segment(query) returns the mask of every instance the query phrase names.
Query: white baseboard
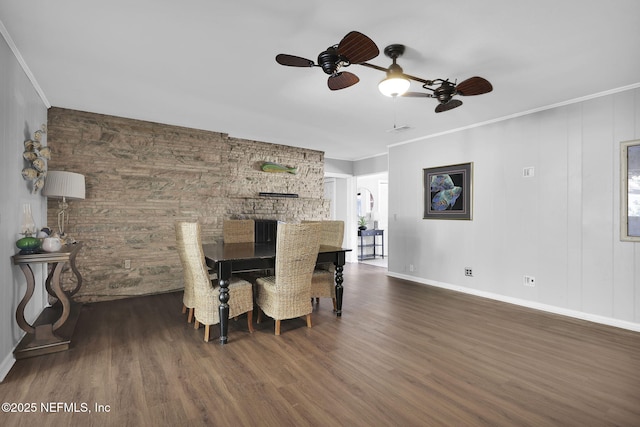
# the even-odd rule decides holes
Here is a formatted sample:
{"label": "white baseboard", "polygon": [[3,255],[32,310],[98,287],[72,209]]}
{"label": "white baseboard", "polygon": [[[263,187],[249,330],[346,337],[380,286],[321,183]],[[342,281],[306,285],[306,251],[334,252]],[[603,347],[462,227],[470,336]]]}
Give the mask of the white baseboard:
{"label": "white baseboard", "polygon": [[16,361],[13,355],[13,351],[7,355],[6,356],[0,365],[0,382],[4,381],[5,378]]}
{"label": "white baseboard", "polygon": [[583,312],[521,299],[478,290],[474,289],[416,277],[408,275],[395,273],[387,271],[388,276],[410,281],[425,285],[433,286],[473,295],[500,301],[534,309],[588,321],[638,332],[640,332],[640,324],[613,318]]}

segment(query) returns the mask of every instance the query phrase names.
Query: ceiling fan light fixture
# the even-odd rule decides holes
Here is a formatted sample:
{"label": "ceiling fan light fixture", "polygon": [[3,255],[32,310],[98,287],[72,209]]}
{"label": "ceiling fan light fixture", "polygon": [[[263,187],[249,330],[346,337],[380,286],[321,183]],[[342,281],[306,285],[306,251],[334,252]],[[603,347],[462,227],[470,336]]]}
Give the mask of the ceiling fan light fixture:
{"label": "ceiling fan light fixture", "polygon": [[397,58],[403,54],[405,49],[404,45],[394,44],[386,47],[384,51],[385,55],[393,59],[393,63],[388,67],[386,78],[379,83],[378,87],[380,92],[384,95],[390,97],[394,97],[401,96],[408,91],[410,84],[409,79],[403,74],[403,70],[396,62]]}
{"label": "ceiling fan light fixture", "polygon": [[389,97],[393,97],[400,96],[406,93],[410,86],[410,81],[400,75],[391,74],[379,83],[378,87],[380,92],[384,95]]}

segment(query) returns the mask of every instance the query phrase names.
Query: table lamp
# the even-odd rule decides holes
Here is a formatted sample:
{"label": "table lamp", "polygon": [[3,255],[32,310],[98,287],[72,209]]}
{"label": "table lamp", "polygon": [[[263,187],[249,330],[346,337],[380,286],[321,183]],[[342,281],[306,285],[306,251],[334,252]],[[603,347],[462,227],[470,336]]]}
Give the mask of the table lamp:
{"label": "table lamp", "polygon": [[80,200],[85,198],[85,182],[84,175],[76,173],[64,171],[49,171],[46,178],[44,186],[42,190],[42,195],[49,197],[62,199],[59,203],[58,222],[59,235],[63,239],[65,231],[65,225],[68,221],[69,216],[67,211],[69,207],[67,200]]}

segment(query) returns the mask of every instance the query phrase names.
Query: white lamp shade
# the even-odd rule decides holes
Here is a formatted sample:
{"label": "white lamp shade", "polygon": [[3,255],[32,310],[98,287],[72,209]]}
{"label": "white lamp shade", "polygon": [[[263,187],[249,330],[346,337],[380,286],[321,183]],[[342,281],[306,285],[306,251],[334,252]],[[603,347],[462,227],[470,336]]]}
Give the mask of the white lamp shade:
{"label": "white lamp shade", "polygon": [[76,173],[64,171],[49,171],[45,180],[45,184],[42,190],[42,195],[54,198],[79,199],[85,199],[85,180],[84,175]]}
{"label": "white lamp shade", "polygon": [[408,90],[410,86],[410,82],[408,79],[401,77],[388,77],[380,82],[378,87],[380,91],[383,95],[391,97],[400,96],[404,94]]}

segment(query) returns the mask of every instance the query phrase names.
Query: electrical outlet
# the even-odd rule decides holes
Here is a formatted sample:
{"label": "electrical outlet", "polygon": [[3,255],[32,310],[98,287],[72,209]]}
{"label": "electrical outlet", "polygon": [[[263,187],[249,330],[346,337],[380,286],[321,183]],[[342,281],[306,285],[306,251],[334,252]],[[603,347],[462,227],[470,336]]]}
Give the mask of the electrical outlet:
{"label": "electrical outlet", "polygon": [[465,269],[465,276],[467,276],[472,277],[473,275],[472,268],[468,267],[466,268]]}
{"label": "electrical outlet", "polygon": [[531,276],[526,276],[525,274],[524,279],[524,286],[533,287],[535,287],[535,277]]}
{"label": "electrical outlet", "polygon": [[127,259],[125,260],[124,261],[124,269],[130,269],[131,267],[131,260]]}
{"label": "electrical outlet", "polygon": [[529,178],[534,177],[534,167],[526,167],[524,168],[523,169],[523,177],[525,178]]}
{"label": "electrical outlet", "polygon": [[415,272],[415,266],[412,264],[410,264],[409,267],[409,271],[411,272]]}

